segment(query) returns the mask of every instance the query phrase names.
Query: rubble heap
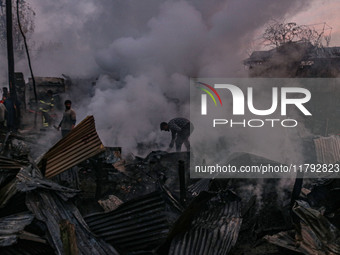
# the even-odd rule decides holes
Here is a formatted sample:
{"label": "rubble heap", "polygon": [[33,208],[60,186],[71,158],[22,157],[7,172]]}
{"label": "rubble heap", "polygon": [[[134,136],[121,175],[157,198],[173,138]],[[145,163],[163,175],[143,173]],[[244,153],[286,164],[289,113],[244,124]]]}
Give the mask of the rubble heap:
{"label": "rubble heap", "polygon": [[[28,135],[24,137],[10,133],[2,135],[2,153],[0,160],[0,254],[177,254],[340,254],[340,222],[339,183],[338,179],[331,179],[315,182],[308,180],[296,179],[295,186],[287,185],[280,190],[280,179],[189,179],[189,152],[169,153],[161,151],[154,151],[144,158],[133,156],[122,159],[121,148],[104,148],[95,130],[94,119],[90,116],[36,160],[32,159],[29,145],[34,139]],[[266,159],[248,154],[243,153],[233,156],[230,160],[244,164],[260,163]]]}

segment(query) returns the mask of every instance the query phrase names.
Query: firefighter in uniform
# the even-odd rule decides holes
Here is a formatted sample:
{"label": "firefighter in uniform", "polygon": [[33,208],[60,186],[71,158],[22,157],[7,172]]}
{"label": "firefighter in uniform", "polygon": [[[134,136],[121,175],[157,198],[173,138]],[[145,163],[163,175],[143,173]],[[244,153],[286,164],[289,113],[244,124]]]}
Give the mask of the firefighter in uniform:
{"label": "firefighter in uniform", "polygon": [[40,110],[42,114],[42,118],[43,126],[44,128],[51,127],[52,123],[52,119],[50,115],[50,112],[53,110],[54,104],[53,92],[50,90],[48,90],[46,96],[42,99],[39,101],[40,105],[39,110]]}

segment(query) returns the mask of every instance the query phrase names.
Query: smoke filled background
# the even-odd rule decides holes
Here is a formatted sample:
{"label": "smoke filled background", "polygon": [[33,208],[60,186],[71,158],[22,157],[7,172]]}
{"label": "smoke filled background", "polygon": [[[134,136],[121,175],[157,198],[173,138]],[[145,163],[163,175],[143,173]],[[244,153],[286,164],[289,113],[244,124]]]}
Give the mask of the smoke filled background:
{"label": "smoke filled background", "polygon": [[[77,95],[87,95],[88,85],[79,84],[80,93],[72,93],[75,108],[79,122],[87,115],[94,115],[98,132],[105,146],[122,146],[124,151],[136,151],[137,144],[143,144],[152,149],[165,149],[170,141],[170,135],[166,132],[160,132],[159,123],[180,116],[189,118],[189,77],[246,77],[247,73],[241,61],[247,57],[247,50],[252,41],[258,37],[264,26],[271,19],[285,19],[294,21],[295,15],[302,23],[304,15],[309,16],[317,10],[317,6],[337,5],[336,1],[314,1],[300,0],[296,1],[248,0],[214,0],[210,1],[200,0],[181,1],[169,0],[164,1],[156,0],[133,1],[129,0],[86,0],[60,1],[30,0],[29,3],[35,12],[35,30],[31,39],[33,72],[37,76],[60,76],[66,74],[72,78],[97,79],[94,97],[83,96],[76,98]],[[26,78],[30,77],[26,59],[19,59],[16,65],[16,71],[23,72]],[[6,58],[1,59],[2,76],[6,78]]]}

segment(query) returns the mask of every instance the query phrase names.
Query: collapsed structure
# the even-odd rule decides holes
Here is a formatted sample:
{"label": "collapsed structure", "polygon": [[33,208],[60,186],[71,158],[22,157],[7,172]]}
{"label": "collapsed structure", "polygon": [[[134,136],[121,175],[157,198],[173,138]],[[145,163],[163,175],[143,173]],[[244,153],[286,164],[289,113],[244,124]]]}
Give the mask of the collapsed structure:
{"label": "collapsed structure", "polygon": [[[338,180],[316,183],[308,189],[299,187],[296,197],[296,190],[277,190],[278,179],[266,179],[263,184],[265,190],[260,201],[253,193],[245,193],[244,187],[249,185],[249,180],[227,179],[187,179],[189,154],[185,152],[181,153],[152,152],[145,158],[136,157],[122,161],[119,148],[104,148],[96,132],[93,117],[89,115],[71,133],[61,140],[35,161],[30,158],[23,144],[30,145],[30,140],[23,137],[9,137],[6,142],[8,146],[17,139],[21,139],[21,146],[13,147],[10,155],[0,158],[0,248],[1,254],[215,254],[239,254],[243,251],[252,250],[251,254],[265,254],[264,250],[273,254],[315,254],[339,254],[339,218],[337,212],[340,203],[334,201],[334,197],[338,197]],[[243,153],[230,157],[230,163],[237,161],[247,165],[264,162],[268,159]],[[326,160],[322,157],[332,146],[332,141],[315,141],[318,160]],[[284,192],[285,199],[284,206],[277,205],[278,192]],[[67,148],[66,153],[62,153],[61,148]],[[299,240],[294,240],[294,236],[301,236]],[[269,243],[259,242],[262,238]],[[274,247],[282,247],[282,251]],[[294,203],[293,207],[288,205]]]}
{"label": "collapsed structure", "polygon": [[[285,205],[290,209],[290,213],[285,218],[290,220],[286,222],[286,230],[280,228],[275,230],[271,229],[270,233],[264,236],[265,240],[279,247],[290,250],[290,254],[339,254],[340,236],[338,191],[340,186],[338,172],[328,174],[327,179],[317,179],[311,182],[303,179],[303,174],[298,174],[291,195],[291,201]],[[284,78],[337,78],[340,73],[340,47],[322,47],[314,45],[305,40],[300,41],[290,41],[282,44],[277,47],[267,51],[254,51],[248,59],[244,60],[244,64],[249,71],[249,77]],[[338,136],[340,124],[338,120],[338,109],[340,105],[340,101],[338,97],[340,90],[338,79],[333,79],[329,86],[313,87],[308,88],[318,97],[310,102],[309,106],[312,110],[313,120],[305,120],[304,125],[313,133],[301,139],[308,144],[305,148],[307,155],[308,163],[316,163],[337,166],[339,162],[339,141]]]}
{"label": "collapsed structure", "polygon": [[255,51],[243,62],[249,71],[249,76],[253,77],[296,78],[322,78],[320,77],[327,78],[338,77],[340,70],[340,47],[321,47],[313,46],[310,42],[301,41],[296,42],[289,42],[267,51]]}
{"label": "collapsed structure", "polygon": [[[255,51],[243,62],[248,71],[250,77],[273,78],[337,78],[340,73],[340,47],[320,47],[312,45],[311,42],[301,41],[295,42],[288,42],[270,50],[264,51]],[[312,98],[308,105],[314,118],[305,120],[304,124],[313,134],[326,136],[329,134],[335,134],[339,133],[340,122],[338,116],[338,110],[340,106],[340,101],[338,96],[340,89],[339,79],[327,80],[327,86],[312,86],[309,88],[313,95],[318,95]]]}
{"label": "collapsed structure", "polygon": [[[29,151],[19,157],[16,153],[1,158],[0,207],[0,254],[138,254],[142,251],[163,254],[199,253],[206,252],[227,254],[235,244],[241,224],[241,209],[240,198],[226,188],[211,189],[206,185],[194,185],[191,192],[183,186],[183,180],[178,186],[178,163],[180,165],[182,181],[188,166],[188,153],[174,153],[154,152],[144,159],[137,157],[118,171],[113,165],[121,160],[117,149],[112,157],[107,157],[107,153],[113,150],[104,148],[95,130],[93,116],[88,116],[65,137],[58,142],[41,157],[34,161],[29,156]],[[92,199],[82,193],[90,193],[88,185],[82,190],[77,189],[78,184],[83,185],[94,171],[95,179],[93,183],[96,187]],[[5,146],[11,146],[12,141],[19,139],[28,146],[30,139],[9,136]],[[103,204],[109,204],[107,213],[99,207],[98,199]],[[77,165],[76,174],[63,176],[67,172],[72,171]],[[216,239],[216,246],[211,246],[212,239]],[[103,201],[109,192],[109,200]],[[211,210],[215,210],[215,214],[211,215]],[[124,182],[130,186],[123,186]],[[212,236],[206,240],[207,235]],[[112,199],[113,194],[116,199]]]}

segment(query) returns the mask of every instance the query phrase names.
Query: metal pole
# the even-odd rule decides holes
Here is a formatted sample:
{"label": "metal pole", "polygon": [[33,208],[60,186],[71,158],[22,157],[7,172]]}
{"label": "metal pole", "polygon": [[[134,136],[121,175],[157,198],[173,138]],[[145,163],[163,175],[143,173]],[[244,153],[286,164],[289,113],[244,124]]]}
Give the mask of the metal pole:
{"label": "metal pole", "polygon": [[6,0],[6,21],[7,41],[7,45],[8,63],[8,67],[9,87],[11,99],[15,102],[16,102],[16,91],[15,87],[14,62],[13,43],[12,22],[12,4],[11,0]]}
{"label": "metal pole", "polygon": [[185,165],[183,160],[179,160],[178,163],[179,178],[180,186],[180,202],[183,206],[185,204],[186,196],[185,178]]}
{"label": "metal pole", "polygon": [[304,173],[299,171],[298,171],[296,175],[295,183],[293,189],[291,197],[291,201],[290,205],[291,211],[290,209],[291,218],[293,223],[296,228],[297,232],[301,234],[301,229],[299,228],[300,224],[300,220],[298,216],[293,212],[293,208],[296,200],[298,200],[299,197],[302,189]]}

